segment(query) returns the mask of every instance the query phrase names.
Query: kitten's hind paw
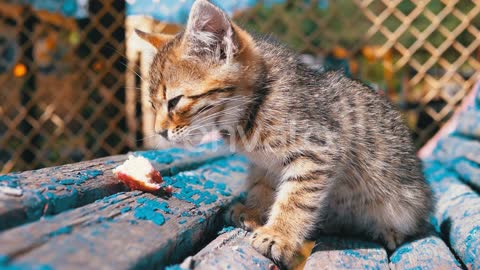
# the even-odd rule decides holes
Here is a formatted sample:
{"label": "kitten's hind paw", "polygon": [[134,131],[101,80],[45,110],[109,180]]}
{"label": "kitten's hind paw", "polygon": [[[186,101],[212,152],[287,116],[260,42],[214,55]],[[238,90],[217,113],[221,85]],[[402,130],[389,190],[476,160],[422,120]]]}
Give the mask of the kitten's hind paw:
{"label": "kitten's hind paw", "polygon": [[397,247],[403,243],[405,239],[405,235],[402,234],[392,229],[385,229],[381,231],[374,235],[374,240],[377,240],[383,243],[386,248],[390,251],[394,251]]}
{"label": "kitten's hind paw", "polygon": [[225,214],[225,223],[232,224],[243,229],[248,231],[252,231],[261,225],[260,220],[260,216],[256,210],[249,209],[245,205],[241,203],[237,203],[230,208]]}
{"label": "kitten's hind paw", "polygon": [[259,228],[254,231],[250,239],[251,245],[259,252],[265,256],[269,257],[276,263],[288,269],[293,265],[293,261],[298,248],[295,244],[296,243],[294,239],[290,239],[281,233],[274,230],[270,228],[264,226]]}

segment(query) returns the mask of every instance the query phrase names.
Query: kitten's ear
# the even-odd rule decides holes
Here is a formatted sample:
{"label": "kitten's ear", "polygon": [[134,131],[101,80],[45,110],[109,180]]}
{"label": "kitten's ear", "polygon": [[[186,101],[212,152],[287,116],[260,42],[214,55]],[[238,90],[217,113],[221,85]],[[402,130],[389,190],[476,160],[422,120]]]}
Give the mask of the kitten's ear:
{"label": "kitten's ear", "polygon": [[227,61],[233,58],[238,51],[239,46],[232,23],[225,12],[208,1],[206,0],[196,0],[191,9],[183,41],[189,54],[193,53],[199,55],[212,54],[218,59],[227,59]]}
{"label": "kitten's ear", "polygon": [[153,46],[158,49],[160,48],[175,37],[174,35],[163,34],[157,33],[147,33],[137,29],[135,29],[135,33],[141,38],[149,43]]}

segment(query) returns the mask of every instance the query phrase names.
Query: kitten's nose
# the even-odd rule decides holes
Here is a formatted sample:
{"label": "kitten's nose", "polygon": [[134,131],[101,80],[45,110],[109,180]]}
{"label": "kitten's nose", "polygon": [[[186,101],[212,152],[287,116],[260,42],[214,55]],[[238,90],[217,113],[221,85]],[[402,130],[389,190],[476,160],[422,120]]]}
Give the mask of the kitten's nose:
{"label": "kitten's nose", "polygon": [[168,129],[166,129],[157,133],[159,134],[163,137],[168,140]]}

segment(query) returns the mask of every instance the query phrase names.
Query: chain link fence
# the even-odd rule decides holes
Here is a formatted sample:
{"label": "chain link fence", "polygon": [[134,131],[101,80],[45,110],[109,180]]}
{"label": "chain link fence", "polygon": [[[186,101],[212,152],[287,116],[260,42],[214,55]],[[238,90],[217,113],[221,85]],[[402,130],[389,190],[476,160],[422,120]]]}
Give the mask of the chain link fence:
{"label": "chain link fence", "polygon": [[[157,142],[149,137],[153,129],[153,117],[145,98],[147,73],[151,52],[146,53],[132,33],[134,26],[145,30],[175,32],[181,27],[145,17],[126,18],[126,6],[133,4],[136,0],[83,0],[84,6],[72,8],[69,1],[17,0],[3,0],[0,6],[0,173],[43,167],[121,153],[135,148],[156,146]],[[417,146],[421,145],[437,131],[480,77],[480,2],[476,0],[309,0],[259,2],[250,8],[234,11],[234,19],[249,30],[272,34],[304,55],[304,59],[314,66],[324,69],[343,69],[348,75],[365,81],[384,94],[401,109],[409,126],[412,130]]]}
{"label": "chain link fence", "polygon": [[90,159],[124,152],[133,147],[135,143],[125,135],[136,131],[127,129],[125,101],[125,5],[124,1],[106,0],[85,1],[85,6],[72,8],[72,1],[36,1],[27,4],[20,1],[3,1],[0,6],[0,173],[18,170],[30,169]]}

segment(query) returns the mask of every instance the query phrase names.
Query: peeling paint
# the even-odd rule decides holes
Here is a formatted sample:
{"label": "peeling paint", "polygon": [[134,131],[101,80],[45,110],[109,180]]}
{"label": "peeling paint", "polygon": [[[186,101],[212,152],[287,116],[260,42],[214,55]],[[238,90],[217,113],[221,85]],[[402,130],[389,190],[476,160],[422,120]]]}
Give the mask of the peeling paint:
{"label": "peeling paint", "polygon": [[19,187],[20,183],[19,178],[20,180],[19,176],[12,174],[8,174],[6,175],[0,175],[0,185],[4,185],[13,188]]}
{"label": "peeling paint", "polygon": [[233,231],[235,228],[236,227],[230,226],[226,227],[223,227],[221,231],[218,232],[218,236],[219,235],[229,232]]}

